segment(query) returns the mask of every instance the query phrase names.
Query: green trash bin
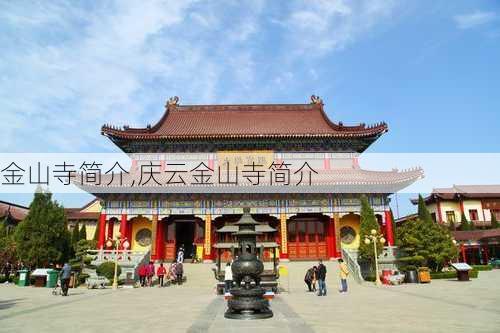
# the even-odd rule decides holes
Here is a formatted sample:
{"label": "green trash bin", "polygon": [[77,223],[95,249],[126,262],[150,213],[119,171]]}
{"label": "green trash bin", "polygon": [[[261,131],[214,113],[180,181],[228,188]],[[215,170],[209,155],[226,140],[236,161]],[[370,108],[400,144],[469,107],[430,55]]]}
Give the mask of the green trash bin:
{"label": "green trash bin", "polygon": [[57,270],[51,269],[49,270],[47,270],[47,274],[46,287],[49,288],[55,288],[57,284],[58,276],[59,272]]}
{"label": "green trash bin", "polygon": [[17,284],[19,286],[24,287],[29,285],[29,271],[26,269],[22,269],[18,271],[19,277]]}

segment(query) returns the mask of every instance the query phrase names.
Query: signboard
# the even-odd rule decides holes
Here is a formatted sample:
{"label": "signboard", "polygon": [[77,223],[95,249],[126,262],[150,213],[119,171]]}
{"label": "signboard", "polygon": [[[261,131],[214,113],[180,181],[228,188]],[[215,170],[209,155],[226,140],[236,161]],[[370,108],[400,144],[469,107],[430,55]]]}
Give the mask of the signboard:
{"label": "signboard", "polygon": [[217,151],[217,162],[219,167],[225,170],[229,167],[229,170],[234,170],[237,168],[241,170],[245,169],[245,165],[251,165],[254,163],[257,165],[263,165],[264,168],[268,168],[273,162],[274,158],[274,151],[263,150],[265,151]]}
{"label": "signboard", "polygon": [[452,263],[451,266],[458,271],[468,271],[472,270],[472,267],[467,264],[468,263]]}

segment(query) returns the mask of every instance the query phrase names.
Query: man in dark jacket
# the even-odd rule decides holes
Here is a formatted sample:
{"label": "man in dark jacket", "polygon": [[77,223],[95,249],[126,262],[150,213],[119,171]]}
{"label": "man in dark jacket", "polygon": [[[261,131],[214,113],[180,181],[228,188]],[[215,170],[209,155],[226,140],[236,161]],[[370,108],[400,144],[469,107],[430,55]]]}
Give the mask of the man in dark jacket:
{"label": "man in dark jacket", "polygon": [[67,296],[68,292],[70,276],[71,276],[71,266],[67,263],[65,263],[60,273],[60,275],[61,287],[63,296]]}
{"label": "man in dark jacket", "polygon": [[326,282],[325,284],[327,269],[326,271],[326,266],[323,264],[321,259],[320,258],[319,262],[317,274],[318,283],[319,289],[318,296],[326,296]]}

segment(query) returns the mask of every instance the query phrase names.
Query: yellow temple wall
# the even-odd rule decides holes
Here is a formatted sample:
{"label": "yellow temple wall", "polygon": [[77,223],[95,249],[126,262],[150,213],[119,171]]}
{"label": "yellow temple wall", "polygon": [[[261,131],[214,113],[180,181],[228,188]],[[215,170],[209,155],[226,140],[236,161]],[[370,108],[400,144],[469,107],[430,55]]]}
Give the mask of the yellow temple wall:
{"label": "yellow temple wall", "polygon": [[349,226],[356,232],[356,236],[353,242],[349,244],[346,244],[342,242],[341,243],[342,248],[349,249],[357,249],[359,248],[360,240],[360,219],[359,215],[352,214],[346,215],[340,219],[339,230],[340,233],[341,228],[345,226]]}
{"label": "yellow temple wall", "polygon": [[133,218],[131,225],[132,225],[132,231],[131,250],[138,251],[147,251],[150,249],[150,245],[148,246],[143,246],[136,241],[136,233],[142,229],[147,229],[152,230],[151,225],[151,221],[144,217]]}

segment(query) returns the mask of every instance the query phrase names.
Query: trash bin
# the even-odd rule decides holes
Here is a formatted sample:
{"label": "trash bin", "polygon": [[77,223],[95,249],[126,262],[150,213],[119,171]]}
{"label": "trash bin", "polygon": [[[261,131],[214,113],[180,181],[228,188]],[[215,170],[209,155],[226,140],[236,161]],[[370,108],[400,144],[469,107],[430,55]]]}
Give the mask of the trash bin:
{"label": "trash bin", "polygon": [[420,267],[418,271],[419,282],[422,283],[430,283],[431,281],[430,271],[429,268],[425,267]]}
{"label": "trash bin", "polygon": [[19,277],[17,284],[18,286],[22,286],[22,287],[30,285],[29,284],[29,271],[26,269],[22,269],[18,271]]}
{"label": "trash bin", "polygon": [[55,288],[57,284],[57,281],[59,272],[57,270],[51,269],[49,270],[47,270],[47,274],[46,287],[49,288]]}

